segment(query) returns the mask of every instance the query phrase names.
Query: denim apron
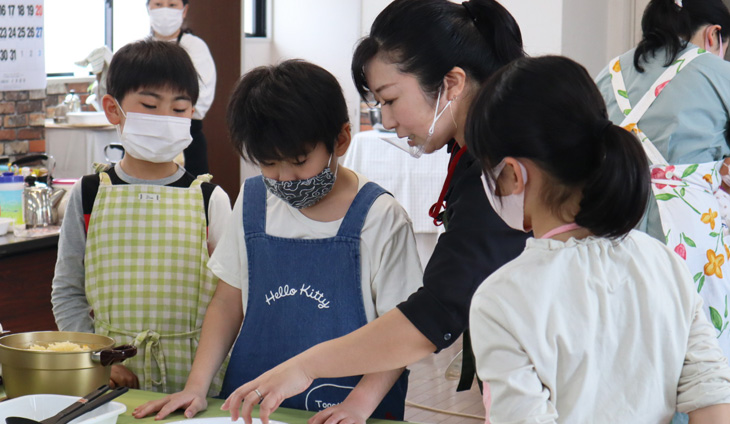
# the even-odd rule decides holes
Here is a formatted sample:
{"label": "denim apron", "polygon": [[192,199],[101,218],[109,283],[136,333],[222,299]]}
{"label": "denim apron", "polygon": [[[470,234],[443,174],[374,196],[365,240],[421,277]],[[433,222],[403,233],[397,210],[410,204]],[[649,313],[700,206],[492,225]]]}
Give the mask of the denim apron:
{"label": "denim apron", "polygon": [[[369,182],[359,191],[334,237],[321,239],[290,239],[266,235],[266,189],[260,176],[245,181],[243,217],[249,272],[249,293],[245,319],[238,338],[233,348],[231,359],[224,379],[221,397],[226,397],[241,385],[256,378],[264,372],[317,344],[349,333],[367,323],[361,288],[361,230],[371,205],[380,195],[388,193],[375,183]],[[342,402],[362,377],[358,376],[333,379],[316,379],[310,387],[302,393],[283,402],[283,407],[312,411],[319,411]],[[403,420],[407,385],[407,370],[400,377],[373,414],[372,417]]]}

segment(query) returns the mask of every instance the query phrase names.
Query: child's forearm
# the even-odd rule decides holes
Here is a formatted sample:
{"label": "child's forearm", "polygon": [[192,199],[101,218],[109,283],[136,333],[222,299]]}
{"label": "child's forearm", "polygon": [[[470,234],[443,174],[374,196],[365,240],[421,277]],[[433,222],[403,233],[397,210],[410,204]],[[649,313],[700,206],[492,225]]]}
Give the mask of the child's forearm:
{"label": "child's forearm", "polygon": [[243,318],[241,298],[241,291],[223,282],[219,281],[216,291],[207,309],[203,323],[200,340],[191,371],[184,389],[197,392],[205,397],[212,381],[219,369],[235,340]]}
{"label": "child's forearm", "polygon": [[345,401],[362,412],[364,417],[369,417],[377,407],[406,368],[399,369],[364,375],[358,384],[352,391]]}

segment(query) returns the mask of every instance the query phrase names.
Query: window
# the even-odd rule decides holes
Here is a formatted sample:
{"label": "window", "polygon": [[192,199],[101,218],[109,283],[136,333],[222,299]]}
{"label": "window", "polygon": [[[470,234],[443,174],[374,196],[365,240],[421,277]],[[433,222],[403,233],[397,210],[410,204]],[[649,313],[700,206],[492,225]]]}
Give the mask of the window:
{"label": "window", "polygon": [[88,69],[77,66],[74,62],[83,60],[93,49],[106,45],[115,51],[127,43],[148,36],[150,29],[147,17],[146,0],[77,0],[73,0],[73,6],[69,6],[69,0],[45,0],[45,33],[46,73],[50,76],[90,76]]}
{"label": "window", "polygon": [[266,11],[267,5],[267,0],[244,0],[243,4],[244,8],[244,31],[247,37],[267,37],[266,21],[267,17]]}
{"label": "window", "polygon": [[44,7],[46,73],[50,76],[90,75],[88,71],[74,64],[74,62],[82,60],[95,48],[105,44],[105,0],[74,0],[72,8],[67,0],[46,0]]}

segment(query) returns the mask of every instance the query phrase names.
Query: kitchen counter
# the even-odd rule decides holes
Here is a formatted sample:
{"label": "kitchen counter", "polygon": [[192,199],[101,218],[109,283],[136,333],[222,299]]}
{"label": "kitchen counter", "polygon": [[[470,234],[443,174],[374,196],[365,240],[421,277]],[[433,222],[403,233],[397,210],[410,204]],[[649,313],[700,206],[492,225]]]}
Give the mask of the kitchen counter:
{"label": "kitchen counter", "polygon": [[[117,424],[129,424],[136,423],[140,424],[151,423],[165,423],[186,420],[182,410],[174,413],[164,420],[154,421],[154,415],[143,419],[136,419],[131,415],[133,410],[140,405],[148,401],[163,398],[165,394],[138,390],[131,390],[115,400],[126,405],[127,411],[118,418]],[[279,408],[271,417],[271,419],[290,424],[306,424],[307,420],[315,413],[306,411],[284,408]],[[229,412],[219,410],[225,400],[209,398],[207,410],[198,414],[193,418],[203,418],[230,417]],[[405,422],[374,419],[369,419],[367,424],[396,424]],[[4,398],[4,390],[0,385],[0,399]],[[254,410],[254,417],[258,417],[258,406]]]}
{"label": "kitchen counter", "polygon": [[45,248],[57,246],[58,242],[58,233],[56,230],[55,234],[50,232],[49,235],[37,237],[17,237],[11,232],[0,237],[0,258],[11,255],[34,251]]}

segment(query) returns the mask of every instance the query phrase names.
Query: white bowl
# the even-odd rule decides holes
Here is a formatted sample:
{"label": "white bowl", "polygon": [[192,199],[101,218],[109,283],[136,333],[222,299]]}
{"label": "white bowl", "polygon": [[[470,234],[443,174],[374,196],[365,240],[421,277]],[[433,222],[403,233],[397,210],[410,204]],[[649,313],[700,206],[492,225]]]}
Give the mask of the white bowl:
{"label": "white bowl", "polygon": [[4,235],[5,234],[11,229],[11,225],[13,224],[15,220],[11,218],[1,217],[0,218],[0,235]]}
{"label": "white bowl", "polygon": [[[23,396],[0,402],[0,423],[5,423],[5,419],[11,416],[15,416],[33,419],[39,421],[53,416],[80,398],[80,397],[60,395],[40,394]],[[71,421],[70,424],[115,424],[119,415],[123,414],[127,410],[124,404],[112,401]]]}

